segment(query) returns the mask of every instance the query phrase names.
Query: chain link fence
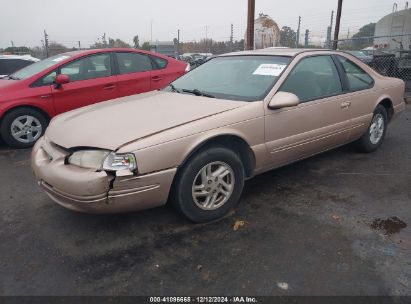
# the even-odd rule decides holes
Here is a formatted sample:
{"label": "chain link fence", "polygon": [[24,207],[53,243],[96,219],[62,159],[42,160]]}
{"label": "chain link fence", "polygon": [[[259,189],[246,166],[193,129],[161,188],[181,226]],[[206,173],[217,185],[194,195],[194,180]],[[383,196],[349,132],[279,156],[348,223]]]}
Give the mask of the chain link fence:
{"label": "chain link fence", "polygon": [[409,95],[411,94],[411,34],[400,34],[402,35],[379,36],[339,40],[338,47],[341,50],[349,52],[367,64],[379,73],[385,76],[400,78],[406,82],[406,90]]}

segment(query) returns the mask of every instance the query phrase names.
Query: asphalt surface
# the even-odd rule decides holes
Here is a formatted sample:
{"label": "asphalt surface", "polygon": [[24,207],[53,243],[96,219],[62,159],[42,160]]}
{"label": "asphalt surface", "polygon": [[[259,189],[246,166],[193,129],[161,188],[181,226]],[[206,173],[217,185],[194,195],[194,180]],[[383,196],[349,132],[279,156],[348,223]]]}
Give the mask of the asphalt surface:
{"label": "asphalt surface", "polygon": [[374,154],[360,154],[350,145],[261,175],[247,182],[240,204],[230,215],[219,221],[207,224],[193,224],[167,207],[135,213],[118,215],[87,215],[66,210],[52,202],[37,185],[30,168],[30,150],[11,150],[2,145],[0,149],[0,295],[245,295],[411,295],[411,105],[404,114],[391,124],[383,146]]}

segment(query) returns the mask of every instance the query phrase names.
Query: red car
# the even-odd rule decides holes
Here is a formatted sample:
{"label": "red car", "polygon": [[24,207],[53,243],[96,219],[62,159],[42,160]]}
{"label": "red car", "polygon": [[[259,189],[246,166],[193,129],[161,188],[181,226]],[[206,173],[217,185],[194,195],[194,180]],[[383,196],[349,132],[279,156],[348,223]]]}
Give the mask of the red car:
{"label": "red car", "polygon": [[50,119],[55,115],[81,107],[103,101],[163,88],[171,82],[189,70],[189,64],[159,54],[139,50],[114,48],[109,49],[76,51],[60,54],[35,63],[12,74],[0,80],[0,129],[2,139],[11,147],[22,148],[31,147],[44,132]]}

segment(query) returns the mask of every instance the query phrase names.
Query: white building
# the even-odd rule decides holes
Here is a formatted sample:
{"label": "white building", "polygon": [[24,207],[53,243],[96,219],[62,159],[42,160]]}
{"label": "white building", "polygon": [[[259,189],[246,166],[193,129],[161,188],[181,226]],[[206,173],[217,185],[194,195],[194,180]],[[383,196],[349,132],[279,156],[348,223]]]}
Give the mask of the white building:
{"label": "white building", "polygon": [[406,8],[406,9],[394,12],[390,14],[385,16],[376,23],[375,32],[374,36],[381,38],[374,38],[374,47],[379,49],[386,50],[411,50],[411,9]]}

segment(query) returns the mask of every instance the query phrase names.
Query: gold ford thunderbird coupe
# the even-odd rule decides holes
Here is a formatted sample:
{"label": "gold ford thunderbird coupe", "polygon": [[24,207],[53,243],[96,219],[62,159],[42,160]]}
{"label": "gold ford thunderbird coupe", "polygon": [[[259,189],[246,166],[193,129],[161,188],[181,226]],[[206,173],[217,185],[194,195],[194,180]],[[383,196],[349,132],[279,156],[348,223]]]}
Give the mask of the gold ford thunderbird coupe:
{"label": "gold ford thunderbird coupe", "polygon": [[45,134],[36,144],[32,152],[32,167],[40,185],[56,203],[73,210],[94,213],[110,213],[140,210],[164,205],[168,201],[192,221],[205,222],[222,217],[239,202],[245,179],[261,173],[354,141],[363,152],[374,152],[382,143],[390,120],[405,108],[403,80],[382,76],[348,53],[335,51],[286,49],[267,49],[226,54],[214,58],[176,80],[162,90],[113,100],[75,110],[58,116],[52,120]]}

